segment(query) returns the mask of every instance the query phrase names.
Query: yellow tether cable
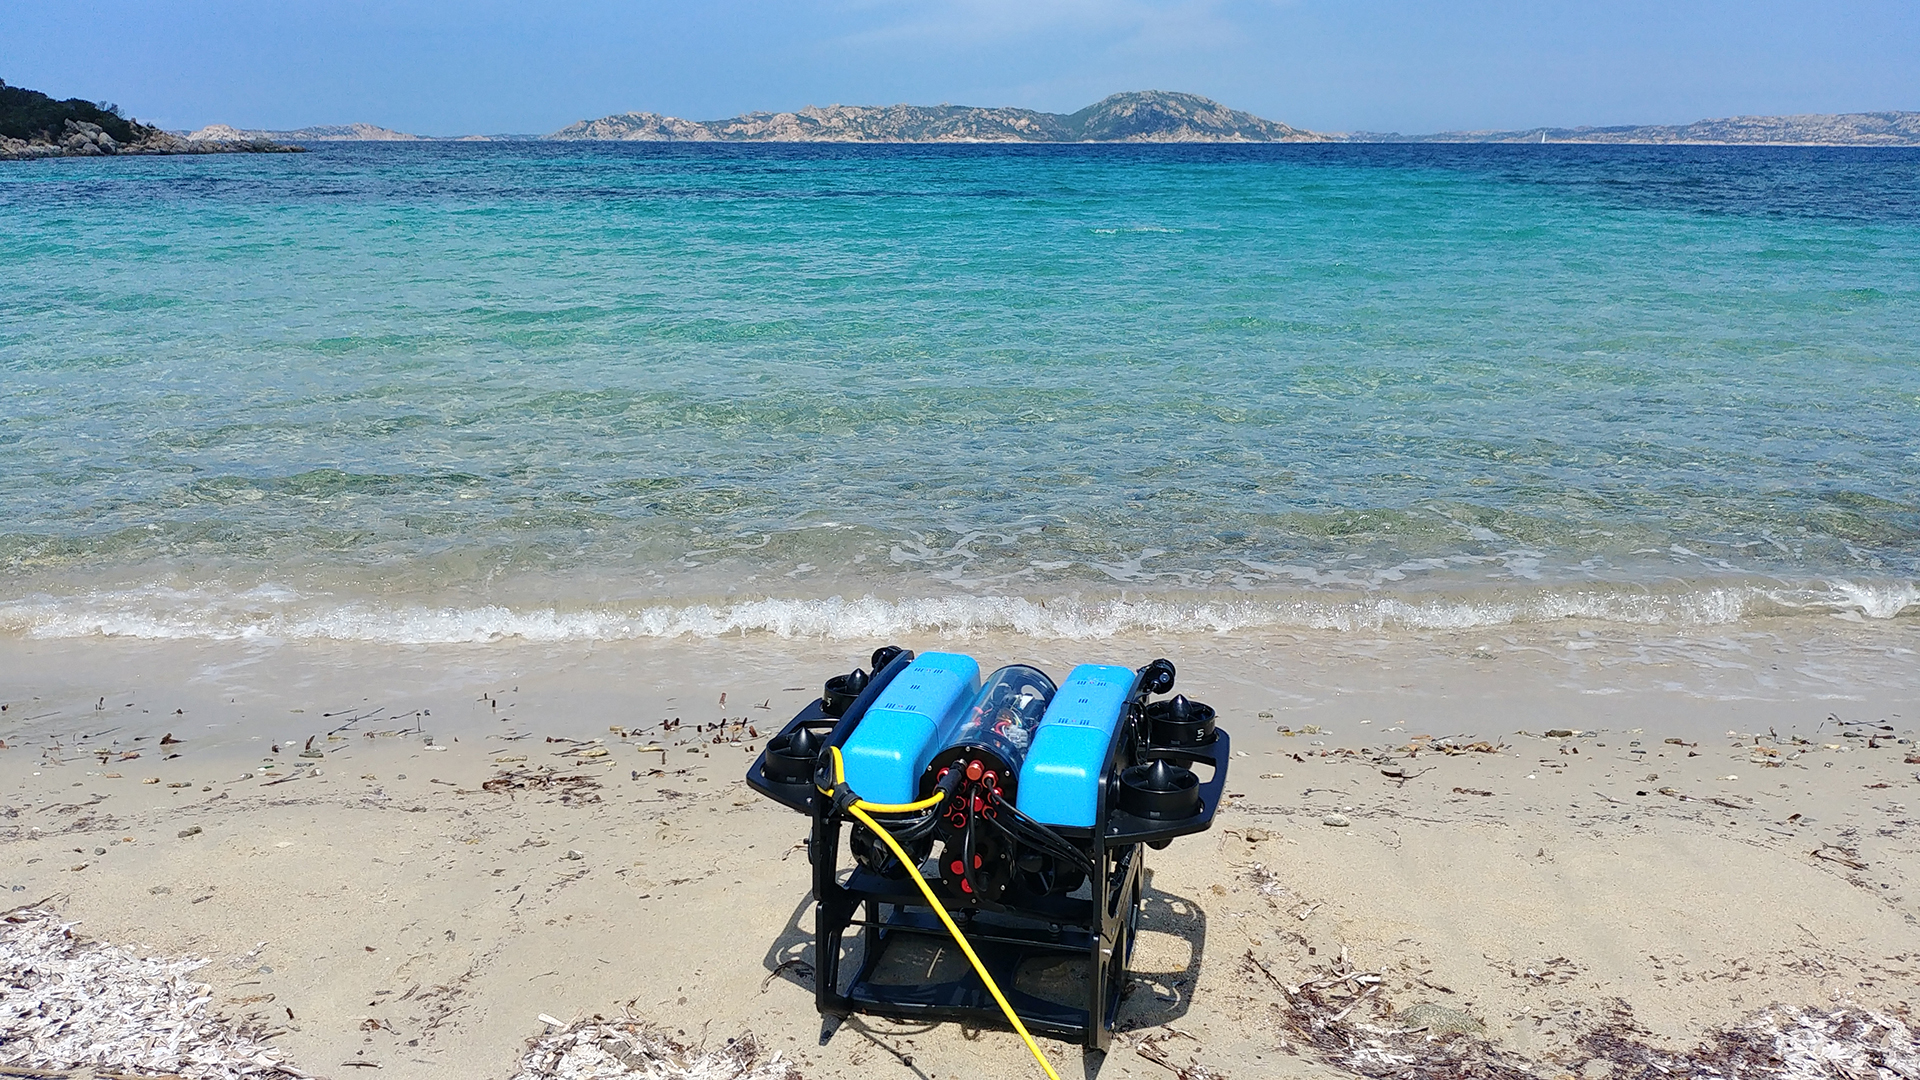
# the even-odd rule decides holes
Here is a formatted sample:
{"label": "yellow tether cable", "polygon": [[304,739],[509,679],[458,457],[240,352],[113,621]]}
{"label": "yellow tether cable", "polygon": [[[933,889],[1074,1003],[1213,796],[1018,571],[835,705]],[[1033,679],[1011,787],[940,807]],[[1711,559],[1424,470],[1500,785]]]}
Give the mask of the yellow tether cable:
{"label": "yellow tether cable", "polygon": [[[893,811],[931,806],[946,797],[937,793],[931,799],[912,804],[877,805],[858,800],[848,807],[850,814],[878,835],[907,870],[929,905],[945,926],[1031,1053],[1051,1080],[1061,1080],[1047,1059],[957,926],[920,872],[914,861],[894,838],[868,814],[867,810]],[[831,747],[836,787],[844,785],[844,771],[840,748]],[[1098,1022],[1091,1015],[1088,1022]],[[830,797],[833,792],[821,790]]]}
{"label": "yellow tether cable", "polygon": [[[885,813],[908,813],[926,809],[939,804],[946,796],[937,790],[933,795],[915,802],[899,804],[880,804],[861,800],[861,806],[870,812]],[[831,747],[835,785],[839,786],[845,783],[843,758],[839,747]],[[816,788],[824,794],[831,796],[832,791]]]}

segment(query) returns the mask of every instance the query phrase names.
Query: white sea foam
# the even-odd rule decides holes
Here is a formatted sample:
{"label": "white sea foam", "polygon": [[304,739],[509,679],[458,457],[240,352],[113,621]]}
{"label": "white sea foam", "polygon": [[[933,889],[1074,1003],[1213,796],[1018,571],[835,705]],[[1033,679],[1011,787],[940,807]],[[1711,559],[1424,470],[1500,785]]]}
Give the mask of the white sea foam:
{"label": "white sea foam", "polygon": [[1739,583],[1657,591],[1619,586],[1544,587],[1477,596],[1359,594],[1211,597],[1153,596],[1043,599],[963,595],[913,598],[766,598],[716,603],[555,606],[446,605],[365,600],[344,601],[272,587],[236,592],[151,588],[58,597],[44,595],[0,604],[0,631],[42,638],[106,636],[152,639],[327,641],[409,644],[484,642],[507,639],[541,642],[690,638],[763,633],[785,638],[872,639],[923,633],[954,635],[1001,632],[1041,639],[1092,640],[1129,633],[1210,634],[1272,630],[1353,632],[1465,630],[1572,619],[1646,626],[1721,626],[1752,618],[1798,614],[1880,620],[1920,613],[1920,583],[1833,581],[1792,587]]}
{"label": "white sea foam", "polygon": [[1854,609],[1868,618],[1885,619],[1897,617],[1910,608],[1920,608],[1920,583],[1905,581],[1862,583],[1838,579],[1830,584],[1833,591],[1844,600],[1844,606]]}

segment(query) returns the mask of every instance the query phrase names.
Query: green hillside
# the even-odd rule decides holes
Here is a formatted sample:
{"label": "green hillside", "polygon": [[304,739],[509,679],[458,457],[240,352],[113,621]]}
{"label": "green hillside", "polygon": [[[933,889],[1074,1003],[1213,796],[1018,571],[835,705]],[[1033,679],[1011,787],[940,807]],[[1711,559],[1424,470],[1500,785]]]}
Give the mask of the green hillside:
{"label": "green hillside", "polygon": [[95,124],[121,143],[137,141],[148,129],[120,115],[116,106],[90,102],[77,98],[58,100],[38,91],[10,86],[0,79],[0,135],[16,139],[41,139],[51,142],[61,139],[66,120]]}

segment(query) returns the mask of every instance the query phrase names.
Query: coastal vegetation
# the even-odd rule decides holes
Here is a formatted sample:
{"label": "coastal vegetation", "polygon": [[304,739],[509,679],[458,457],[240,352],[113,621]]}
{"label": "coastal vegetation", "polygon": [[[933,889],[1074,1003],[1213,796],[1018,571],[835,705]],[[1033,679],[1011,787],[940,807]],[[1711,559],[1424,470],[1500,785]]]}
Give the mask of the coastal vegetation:
{"label": "coastal vegetation", "polygon": [[302,148],[263,140],[247,139],[187,139],[127,117],[117,105],[74,98],[60,100],[36,90],[9,85],[0,79],[0,160],[128,154],[192,154],[238,152],[296,152]]}
{"label": "coastal vegetation", "polygon": [[74,98],[58,100],[38,91],[12,86],[0,79],[0,135],[11,139],[55,141],[65,132],[68,121],[94,125],[118,142],[132,143],[151,130],[124,117],[117,105]]}

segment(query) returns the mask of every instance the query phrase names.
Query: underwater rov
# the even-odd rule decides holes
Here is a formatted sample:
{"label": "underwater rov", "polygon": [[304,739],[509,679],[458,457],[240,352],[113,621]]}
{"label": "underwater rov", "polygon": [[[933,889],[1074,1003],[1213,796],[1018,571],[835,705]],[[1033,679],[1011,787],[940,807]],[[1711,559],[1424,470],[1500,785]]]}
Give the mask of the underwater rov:
{"label": "underwater rov", "polygon": [[[1027,1029],[1105,1050],[1111,1038],[1141,906],[1144,850],[1210,827],[1226,780],[1230,740],[1207,705],[1172,696],[1176,669],[1162,658],[1136,670],[1107,665],[1078,665],[1059,686],[1037,668],[1014,664],[985,676],[967,655],[907,652],[891,645],[872,654],[871,669],[827,679],[824,692],[769,741],[746,775],[752,788],[813,819],[808,851],[814,869],[816,1004],[823,1015],[866,1013],[905,1019],[997,1024],[1004,1016],[1046,1066]],[[943,981],[904,979],[886,963],[890,949],[943,944],[950,936],[973,968]],[[1023,964],[1084,963],[1084,996],[1064,1001],[1025,992],[1017,984]],[[843,934],[855,926],[861,934],[858,970],[842,978]],[[852,866],[843,877],[839,845],[844,830]]]}

